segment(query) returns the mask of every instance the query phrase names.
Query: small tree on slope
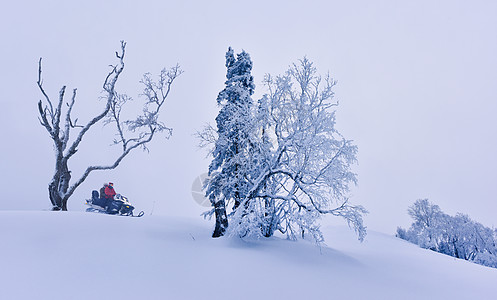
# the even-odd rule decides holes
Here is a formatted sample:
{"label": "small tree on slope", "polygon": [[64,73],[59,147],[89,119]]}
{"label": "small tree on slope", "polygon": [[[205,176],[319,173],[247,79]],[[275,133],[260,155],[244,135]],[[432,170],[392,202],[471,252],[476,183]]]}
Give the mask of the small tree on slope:
{"label": "small tree on slope", "polygon": [[[103,89],[105,93],[105,105],[100,113],[83,125],[78,125],[71,115],[76,99],[76,89],[74,89],[70,100],[66,102],[65,98],[66,86],[63,86],[59,93],[58,102],[53,102],[43,88],[41,58],[39,62],[38,86],[44,98],[38,102],[39,118],[41,124],[48,132],[53,142],[56,156],[55,167],[55,172],[49,186],[49,197],[53,206],[53,210],[67,210],[67,202],[76,189],[84,182],[91,172],[98,170],[108,170],[116,168],[127,155],[132,151],[139,148],[146,149],[146,145],[152,140],[156,133],[165,132],[168,138],[173,131],[158,120],[159,114],[169,93],[172,83],[182,72],[178,65],[170,69],[163,69],[157,82],[151,79],[150,74],[145,74],[141,82],[144,86],[143,94],[146,99],[142,115],[138,115],[135,120],[121,120],[121,112],[124,106],[131,98],[124,94],[118,94],[116,90],[116,84],[124,68],[124,60],[126,43],[121,41],[121,51],[115,53],[119,63],[111,66],[111,70],[104,79]],[[90,128],[101,121],[105,124],[114,124],[117,137],[113,143],[122,145],[122,153],[108,165],[90,165],[76,181],[71,182],[72,176],[67,163],[77,152],[83,138]],[[135,135],[128,138],[129,134]],[[71,135],[75,136],[71,141]]]}

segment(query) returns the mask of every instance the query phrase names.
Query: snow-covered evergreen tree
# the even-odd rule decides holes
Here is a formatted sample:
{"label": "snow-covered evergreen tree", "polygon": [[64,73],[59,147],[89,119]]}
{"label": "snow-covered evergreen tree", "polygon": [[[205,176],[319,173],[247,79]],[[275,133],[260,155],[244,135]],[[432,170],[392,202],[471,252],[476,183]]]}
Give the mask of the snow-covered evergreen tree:
{"label": "snow-covered evergreen tree", "polygon": [[247,179],[249,175],[247,165],[251,144],[250,140],[253,130],[252,126],[253,120],[253,101],[251,97],[254,92],[255,87],[251,73],[252,63],[249,54],[243,51],[235,57],[233,50],[230,46],[226,54],[227,79],[225,83],[225,87],[218,95],[217,102],[221,109],[216,119],[217,129],[217,138],[213,152],[213,159],[209,167],[209,175],[210,179],[207,183],[206,192],[215,210],[216,226],[213,236],[218,237],[223,235],[228,225],[228,221],[226,213],[226,206],[233,201],[233,210],[237,209],[246,195],[249,186]]}

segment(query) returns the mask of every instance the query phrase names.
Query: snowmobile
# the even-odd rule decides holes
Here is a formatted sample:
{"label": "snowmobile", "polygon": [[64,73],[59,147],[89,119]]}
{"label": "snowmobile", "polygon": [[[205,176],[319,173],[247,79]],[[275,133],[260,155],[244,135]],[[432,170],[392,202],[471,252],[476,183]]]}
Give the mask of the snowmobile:
{"label": "snowmobile", "polygon": [[94,190],[92,192],[92,198],[86,200],[86,205],[90,206],[85,210],[88,212],[93,212],[104,213],[114,215],[128,216],[135,217],[140,217],[144,215],[144,211],[140,211],[137,216],[133,214],[134,206],[131,205],[127,198],[121,195],[122,194],[117,194],[114,199],[108,199],[100,198],[98,191]]}

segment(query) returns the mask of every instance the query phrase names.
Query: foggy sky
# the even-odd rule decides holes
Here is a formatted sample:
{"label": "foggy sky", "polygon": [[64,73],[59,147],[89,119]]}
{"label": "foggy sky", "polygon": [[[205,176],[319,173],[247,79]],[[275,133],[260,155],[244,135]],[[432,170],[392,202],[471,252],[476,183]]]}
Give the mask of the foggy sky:
{"label": "foggy sky", "polygon": [[[137,151],[126,158],[117,170],[101,173],[94,172],[68,202],[69,210],[84,210],[84,200],[105,181],[113,181],[117,191],[129,197],[137,208],[147,213],[197,216],[205,210],[192,199],[190,190],[193,180],[206,171],[209,162],[204,151],[198,149],[193,134],[208,122],[213,124],[218,110],[215,100],[225,81],[224,55],[229,45],[238,53],[243,49],[252,56],[256,86],[255,100],[264,93],[261,82],[265,73],[280,74],[297,59],[307,56],[323,75],[328,71],[338,82],[335,92],[340,104],[337,113],[337,127],[345,138],[354,140],[359,148],[359,164],[354,167],[360,182],[352,191],[351,203],[364,205],[371,213],[364,219],[368,228],[393,233],[398,225],[409,226],[407,207],[417,199],[428,198],[449,214],[464,213],[487,226],[496,226],[497,112],[497,3],[493,1],[393,1],[104,1],[9,1],[0,12],[0,85],[0,99],[2,115],[0,119],[0,185],[2,192],[0,209],[50,209],[47,187],[54,168],[51,140],[37,118],[37,101],[42,98],[36,86],[38,58],[43,57],[44,86],[54,100],[63,84],[69,89],[78,88],[78,99],[73,113],[83,123],[102,108],[103,102],[98,100],[103,82],[122,40],[127,40],[126,67],[117,88],[139,101],[140,77],[147,72],[158,74],[162,68],[180,64],[185,72],[175,83],[161,119],[175,131],[169,141],[158,136],[150,145],[150,153]],[[108,161],[119,149],[111,145],[107,130],[95,125],[84,141],[72,165],[74,178],[89,164]]]}

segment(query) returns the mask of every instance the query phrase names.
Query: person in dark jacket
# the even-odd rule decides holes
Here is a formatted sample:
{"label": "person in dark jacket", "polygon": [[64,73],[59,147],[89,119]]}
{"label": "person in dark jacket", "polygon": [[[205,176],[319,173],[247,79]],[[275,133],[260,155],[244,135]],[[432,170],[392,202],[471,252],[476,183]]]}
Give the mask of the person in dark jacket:
{"label": "person in dark jacket", "polygon": [[99,191],[99,195],[100,199],[104,199],[106,198],[105,195],[105,189],[107,188],[108,184],[109,183],[104,183],[102,187],[101,187]]}

